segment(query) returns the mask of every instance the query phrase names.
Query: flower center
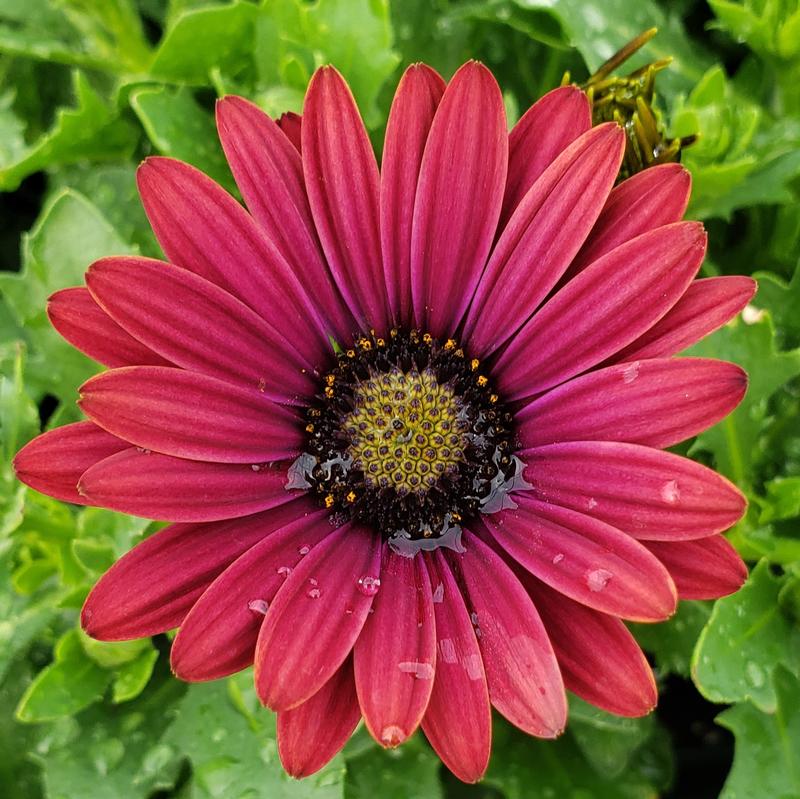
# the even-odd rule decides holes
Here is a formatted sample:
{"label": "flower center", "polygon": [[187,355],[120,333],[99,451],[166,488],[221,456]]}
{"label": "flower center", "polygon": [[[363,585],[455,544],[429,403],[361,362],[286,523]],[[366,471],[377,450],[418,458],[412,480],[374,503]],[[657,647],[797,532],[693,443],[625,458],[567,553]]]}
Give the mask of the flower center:
{"label": "flower center", "polygon": [[462,521],[479,512],[488,513],[510,505],[509,491],[525,487],[519,459],[513,456],[512,416],[502,403],[477,359],[469,359],[454,339],[440,343],[428,334],[392,330],[387,340],[373,335],[360,337],[351,349],[338,353],[336,366],[324,376],[319,398],[307,411],[308,448],[290,467],[287,488],[311,488],[338,521],[356,520],[377,528],[395,549],[405,554],[441,546],[458,548]]}

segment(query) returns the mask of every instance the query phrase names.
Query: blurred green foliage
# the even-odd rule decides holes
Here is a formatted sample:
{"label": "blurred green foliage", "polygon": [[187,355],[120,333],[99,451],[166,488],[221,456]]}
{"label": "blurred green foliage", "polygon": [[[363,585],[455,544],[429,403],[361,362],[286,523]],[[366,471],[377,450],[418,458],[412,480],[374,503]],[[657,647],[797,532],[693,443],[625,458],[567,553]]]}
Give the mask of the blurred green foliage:
{"label": "blurred green foliage", "polygon": [[18,485],[8,464],[13,453],[41,428],[76,419],[76,387],[98,368],[52,332],[44,312],[47,294],[78,282],[91,259],[111,253],[159,254],[134,190],[137,161],[153,151],[186,159],[234,189],[213,129],[213,100],[222,93],[244,93],[271,114],[300,109],[306,84],[315,67],[332,61],[348,78],[378,148],[393,88],[404,65],[422,59],[449,76],[467,57],[481,58],[495,71],[514,117],[568,72],[580,82],[631,37],[656,24],[661,33],[629,66],[674,56],[672,67],[658,77],[657,107],[670,136],[701,135],[682,159],[694,177],[691,216],[705,220],[711,235],[707,274],[755,274],[762,286],[747,315],[695,346],[693,354],[737,360],[751,373],[747,399],[733,415],[692,442],[688,452],[723,472],[747,492],[751,509],[730,538],[755,568],[741,593],[714,603],[685,603],[670,623],[633,627],[654,660],[667,707],[675,680],[690,679],[705,698],[728,707],[718,720],[737,737],[734,765],[721,795],[726,799],[800,796],[800,274],[800,6],[792,0],[678,0],[460,0],[278,0],[221,2],[189,0],[4,0],[0,5],[0,176],[5,271],[0,274],[0,792],[5,799],[72,799],[365,797],[653,797],[673,781],[673,742],[659,718],[617,720],[574,699],[568,733],[555,743],[530,739],[497,720],[492,764],[483,787],[462,787],[445,775],[422,738],[395,752],[380,751],[361,730],[323,773],[300,784],[285,777],[277,761],[273,718],[254,700],[249,673],[209,685],[183,686],[168,675],[166,640],[99,645],[77,630],[77,610],[100,573],[156,526],[102,510],[70,508]]}

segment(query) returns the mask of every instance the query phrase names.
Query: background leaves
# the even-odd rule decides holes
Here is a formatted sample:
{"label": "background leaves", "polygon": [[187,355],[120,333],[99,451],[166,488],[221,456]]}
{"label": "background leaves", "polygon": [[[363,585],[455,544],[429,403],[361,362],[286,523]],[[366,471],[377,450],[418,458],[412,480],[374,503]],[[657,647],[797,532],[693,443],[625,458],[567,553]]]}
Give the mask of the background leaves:
{"label": "background leaves", "polygon": [[[800,796],[800,272],[800,9],[785,0],[581,0],[108,0],[5,0],[0,6],[0,250],[5,270],[0,274],[0,791],[4,799],[140,799],[406,797],[445,798],[722,796],[726,799]],[[45,318],[46,296],[80,280],[90,260],[109,253],[160,254],[135,193],[135,166],[148,153],[184,158],[235,190],[214,132],[214,100],[223,93],[244,93],[273,115],[300,109],[307,80],[318,65],[333,61],[349,80],[378,150],[396,77],[407,63],[424,59],[448,76],[470,56],[484,60],[498,76],[512,120],[567,72],[579,83],[625,41],[655,24],[661,31],[629,68],[670,55],[675,61],[658,79],[658,108],[671,136],[702,135],[682,159],[694,178],[690,215],[704,220],[711,234],[706,274],[755,274],[761,290],[741,318],[694,347],[692,354],[736,360],[751,373],[748,397],[733,416],[680,449],[724,472],[747,492],[751,509],[730,538],[755,568],[741,593],[714,603],[687,601],[665,625],[631,625],[656,666],[662,697],[658,713],[646,719],[621,721],[572,698],[568,732],[556,742],[533,741],[497,719],[493,762],[482,786],[462,786],[443,771],[421,735],[396,753],[377,749],[362,729],[319,777],[299,783],[287,779],[278,765],[272,716],[258,707],[247,673],[227,681],[186,687],[168,675],[168,637],[125,644],[92,643],[77,628],[77,611],[91,586],[108,565],[157,526],[106,511],[68,507],[18,485],[9,466],[12,454],[42,428],[74,420],[76,387],[99,368],[60,340]]]}

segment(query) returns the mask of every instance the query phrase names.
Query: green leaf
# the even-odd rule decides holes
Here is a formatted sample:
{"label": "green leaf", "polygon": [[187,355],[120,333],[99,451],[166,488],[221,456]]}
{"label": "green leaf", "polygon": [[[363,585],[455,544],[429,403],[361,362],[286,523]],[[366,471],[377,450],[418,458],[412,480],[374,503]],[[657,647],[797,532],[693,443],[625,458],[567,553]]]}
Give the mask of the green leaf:
{"label": "green leaf", "polygon": [[753,277],[759,281],[759,289],[754,304],[769,311],[775,324],[777,332],[784,347],[800,347],[800,316],[797,312],[800,307],[800,263],[795,269],[791,282],[787,283],[775,274],[762,271],[754,273]]}
{"label": "green leaf", "polygon": [[800,373],[800,349],[787,352],[776,352],[773,327],[770,317],[766,315],[749,325],[738,318],[686,351],[687,355],[715,358],[739,363],[749,374],[749,385],[747,393],[741,404],[721,422],[699,436],[689,454],[705,449],[713,454],[717,469],[741,487],[753,483],[753,465],[758,456],[758,440],[767,416],[767,399],[790,379]]}
{"label": "green leaf", "polygon": [[73,75],[74,91],[77,104],[75,108],[59,110],[54,126],[29,147],[22,149],[14,145],[11,159],[0,161],[0,190],[14,190],[24,178],[34,172],[58,164],[67,164],[88,158],[98,160],[122,157],[129,155],[136,143],[136,132],[129,123],[122,119],[114,108],[107,105],[81,72],[75,71]]}
{"label": "green leaf", "polygon": [[642,741],[623,772],[615,777],[596,769],[584,755],[570,728],[565,735],[553,742],[531,738],[496,717],[494,721],[493,754],[484,783],[500,790],[507,799],[547,799],[564,796],[598,799],[650,799],[669,783],[671,768],[668,744],[659,733]]}
{"label": "green leaf", "polygon": [[151,645],[136,658],[116,669],[112,689],[112,701],[116,704],[130,701],[140,695],[150,680],[159,652]]}
{"label": "green leaf", "polygon": [[440,760],[418,735],[396,749],[386,750],[374,744],[356,756],[347,758],[347,771],[345,794],[346,799],[372,799],[376,796],[401,799],[440,799],[443,795],[439,778]]}
{"label": "green leaf", "polygon": [[32,757],[40,764],[48,798],[67,799],[148,799],[157,791],[173,788],[180,764],[178,751],[158,741],[175,705],[185,690],[185,686],[163,672],[140,697],[123,705],[95,705],[78,716],[62,720],[44,729],[40,743],[32,752]]}
{"label": "green leaf", "polygon": [[77,386],[97,371],[98,366],[68,344],[55,332],[46,316],[46,298],[55,290],[83,283],[84,273],[92,261],[105,255],[130,253],[131,249],[118,235],[92,204],[78,193],[67,190],[55,195],[45,206],[34,228],[23,240],[24,260],[23,270],[18,274],[0,273],[0,290],[20,325],[24,325],[30,352],[27,371],[29,389],[35,399],[47,392],[72,404]]}
{"label": "green leaf", "polygon": [[85,654],[98,665],[106,669],[115,669],[137,659],[143,653],[153,648],[149,638],[110,642],[95,640],[79,630],[79,638]]}
{"label": "green leaf", "polygon": [[800,651],[800,630],[794,629],[779,607],[778,598],[783,581],[771,575],[767,561],[763,560],[754,569],[748,581],[739,592],[716,602],[710,618],[697,643],[692,662],[692,675],[699,690],[708,700],[720,703],[739,702],[749,700],[764,712],[774,712],[777,702],[772,674],[779,664],[797,668]]}
{"label": "green leaf", "polygon": [[759,520],[761,524],[771,521],[792,518],[800,515],[800,477],[779,477],[765,484],[766,495],[763,501],[763,508]]}
{"label": "green leaf", "polygon": [[253,35],[255,20],[259,12],[258,8],[252,3],[237,0],[227,5],[217,5],[187,10],[171,20],[171,25],[160,43],[150,67],[150,75],[159,80],[198,84],[207,84],[211,70],[217,69],[226,74],[235,74],[249,63],[253,45]]}
{"label": "green leaf", "polygon": [[779,799],[797,799],[800,795],[800,763],[796,754],[800,751],[800,681],[785,669],[779,668],[774,675],[777,702],[772,713],[763,713],[748,702],[738,704],[717,716],[717,722],[731,731],[737,737],[733,766],[719,799],[763,799],[770,796]]}
{"label": "green leaf", "polygon": [[55,650],[55,662],[41,671],[25,692],[16,710],[17,719],[26,722],[42,722],[73,715],[102,698],[111,680],[112,674],[86,655],[77,630],[70,630],[59,641]]}
{"label": "green leaf", "polygon": [[[192,765],[191,790],[193,799],[210,799],[220,797],[255,799],[332,799],[342,796],[344,771],[341,761],[337,759],[319,773],[301,782],[294,781],[284,772],[278,760],[274,729],[274,716],[259,706],[252,688],[252,672],[241,673],[227,683],[221,681],[190,686],[179,706],[175,719],[163,739],[164,743],[183,752]],[[197,730],[204,730],[204,735],[197,735]]]}
{"label": "green leaf", "polygon": [[140,120],[153,146],[161,153],[187,162],[197,167],[230,190],[235,192],[235,184],[220,146],[213,117],[199,106],[188,89],[169,90],[164,87],[149,87],[132,91],[129,102]]}
{"label": "green leaf", "polygon": [[368,126],[375,127],[383,120],[376,104],[379,90],[400,61],[392,49],[393,39],[388,2],[384,0],[324,0],[311,4],[296,0],[273,0],[262,8],[258,18],[255,55],[259,83],[266,89],[276,84],[284,84],[304,93],[309,78],[315,68],[330,62],[340,70],[348,82]]}

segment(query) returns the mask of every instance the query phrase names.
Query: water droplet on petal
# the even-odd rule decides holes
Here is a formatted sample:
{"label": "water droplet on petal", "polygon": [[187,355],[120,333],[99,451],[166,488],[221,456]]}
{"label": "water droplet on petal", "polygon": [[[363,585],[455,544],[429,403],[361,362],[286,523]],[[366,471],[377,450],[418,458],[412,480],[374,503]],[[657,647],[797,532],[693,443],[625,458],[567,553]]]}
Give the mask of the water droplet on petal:
{"label": "water droplet on petal", "polygon": [[380,579],[377,577],[368,575],[364,575],[358,579],[358,590],[364,595],[368,597],[373,597],[378,593],[381,583]]}
{"label": "water droplet on petal", "polygon": [[443,583],[439,583],[433,593],[432,599],[434,603],[442,603],[444,596],[444,587]]}
{"label": "water droplet on petal", "polygon": [[284,565],[277,568],[276,570],[277,574],[281,576],[282,578],[286,579],[292,571],[292,567]]}
{"label": "water droplet on petal", "polygon": [[308,597],[315,599],[319,598],[321,595],[321,591],[317,588],[311,588],[307,593]]}
{"label": "water droplet on petal", "polygon": [[428,680],[434,678],[434,668],[432,664],[425,662],[408,661],[398,663],[398,668],[401,672],[411,674],[417,679]]}
{"label": "water droplet on petal", "polygon": [[586,577],[586,581],[588,586],[591,591],[596,592],[602,591],[607,585],[613,576],[612,573],[604,569],[596,569],[589,572]]}
{"label": "water droplet on petal", "polygon": [[640,368],[640,363],[638,360],[627,365],[622,371],[622,376],[624,384],[629,384],[636,380],[639,374]]}
{"label": "water droplet on petal", "polygon": [[301,556],[305,556],[310,551],[310,547],[306,545],[305,545],[298,548],[298,554]]}
{"label": "water droplet on petal", "polygon": [[397,725],[387,725],[381,730],[380,737],[383,744],[388,747],[396,747],[404,740],[406,736],[402,728]]}
{"label": "water droplet on petal", "polygon": [[587,509],[590,510],[594,509],[596,507],[598,503],[596,499],[592,497],[590,497],[587,502]]}
{"label": "water droplet on petal", "polygon": [[255,613],[263,615],[267,613],[268,607],[268,602],[262,599],[253,599],[248,602],[248,609]]}
{"label": "water droplet on petal", "polygon": [[676,480],[671,480],[664,484],[661,488],[660,494],[663,501],[669,504],[676,504],[680,499],[680,490]]}
{"label": "water droplet on petal", "polygon": [[559,564],[564,558],[565,557],[563,553],[558,553],[553,557],[552,562],[555,565]]}
{"label": "water droplet on petal", "polygon": [[315,578],[309,578],[309,583],[313,586],[317,586],[318,584],[318,580]]}

